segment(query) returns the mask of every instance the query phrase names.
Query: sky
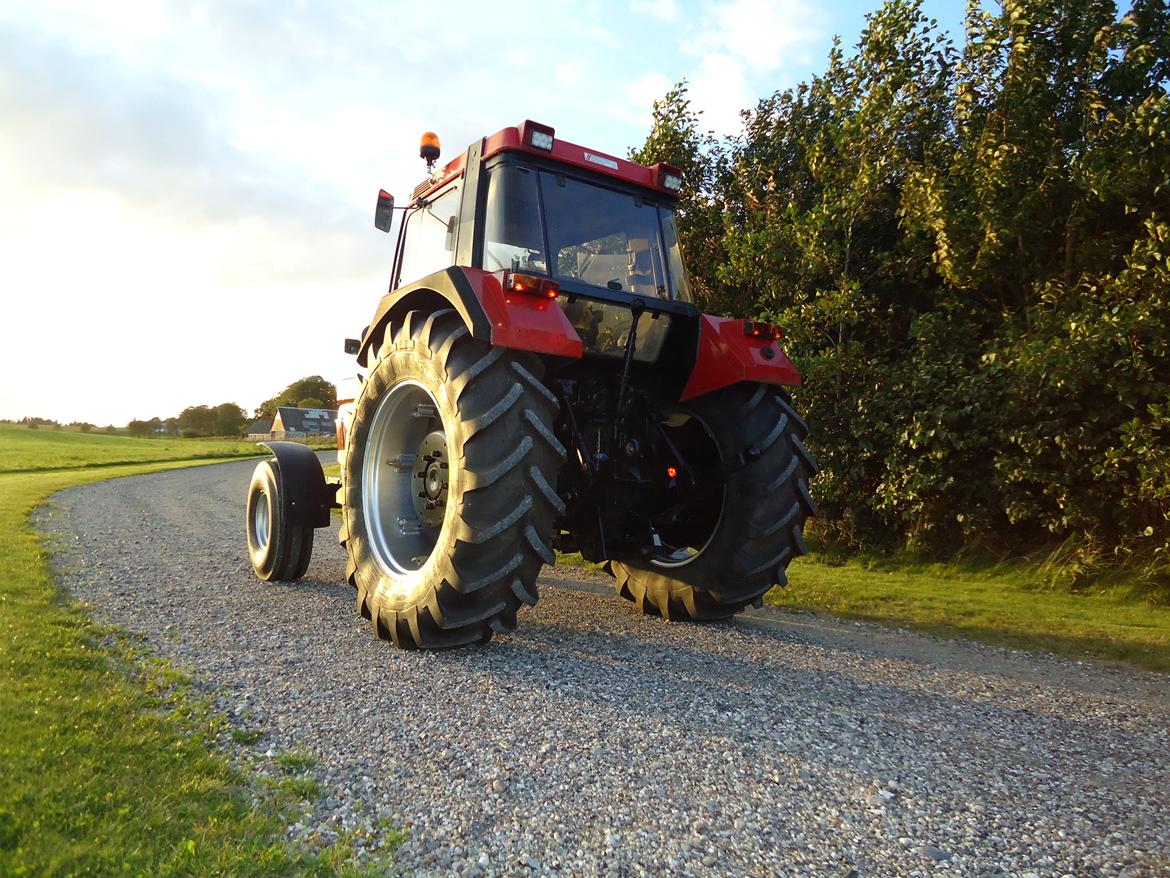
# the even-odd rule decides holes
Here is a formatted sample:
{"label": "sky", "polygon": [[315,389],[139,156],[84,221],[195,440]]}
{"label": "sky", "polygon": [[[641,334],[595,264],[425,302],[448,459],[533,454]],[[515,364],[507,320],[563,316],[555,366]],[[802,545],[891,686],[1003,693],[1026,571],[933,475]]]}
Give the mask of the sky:
{"label": "sky", "polygon": [[[388,284],[394,240],[372,228],[377,190],[384,187],[404,202],[424,171],[417,140],[428,129],[440,134],[445,162],[478,138],[528,118],[554,126],[559,137],[622,157],[648,133],[652,103],[683,78],[707,127],[726,136],[739,131],[739,110],[823,70],[834,34],[853,46],[877,0],[828,3],[812,0],[451,2],[219,0],[209,2],[40,0],[0,7],[0,419],[33,416],[101,425],[175,415],[188,406],[237,402],[249,412],[298,378],[317,373],[335,382],[355,374],[355,361],[343,353],[343,339],[360,335]],[[962,14],[963,0],[927,0],[924,9],[955,33]]]}

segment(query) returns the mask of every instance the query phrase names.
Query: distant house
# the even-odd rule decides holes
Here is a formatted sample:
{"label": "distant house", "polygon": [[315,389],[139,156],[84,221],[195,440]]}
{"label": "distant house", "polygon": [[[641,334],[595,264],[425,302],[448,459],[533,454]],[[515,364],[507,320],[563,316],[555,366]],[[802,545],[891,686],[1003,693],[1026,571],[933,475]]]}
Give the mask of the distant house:
{"label": "distant house", "polygon": [[272,434],[273,418],[265,418],[258,419],[246,427],[244,433],[248,439],[257,440],[272,439]]}
{"label": "distant house", "polygon": [[271,426],[270,436],[274,439],[286,439],[335,434],[337,410],[309,409],[290,407],[279,407]]}

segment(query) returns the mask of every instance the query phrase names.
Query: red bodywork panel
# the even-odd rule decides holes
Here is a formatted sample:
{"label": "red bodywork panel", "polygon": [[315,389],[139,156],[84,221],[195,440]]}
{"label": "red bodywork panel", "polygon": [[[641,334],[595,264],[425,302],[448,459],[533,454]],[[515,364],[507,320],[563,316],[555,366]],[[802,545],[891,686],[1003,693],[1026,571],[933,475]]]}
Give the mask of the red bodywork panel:
{"label": "red bodywork panel", "polygon": [[[801,376],[777,342],[750,337],[744,334],[744,320],[730,319],[703,314],[700,319],[700,335],[696,363],[681,398],[685,400],[700,396],[741,381],[751,381],[774,385],[800,386]],[[775,353],[771,359],[763,355],[765,348]]]}
{"label": "red bodywork panel", "polygon": [[464,272],[491,325],[491,344],[498,346],[578,359],[583,356],[584,349],[582,340],[555,299],[521,293],[505,292],[503,285],[503,271],[491,272],[464,267]]}

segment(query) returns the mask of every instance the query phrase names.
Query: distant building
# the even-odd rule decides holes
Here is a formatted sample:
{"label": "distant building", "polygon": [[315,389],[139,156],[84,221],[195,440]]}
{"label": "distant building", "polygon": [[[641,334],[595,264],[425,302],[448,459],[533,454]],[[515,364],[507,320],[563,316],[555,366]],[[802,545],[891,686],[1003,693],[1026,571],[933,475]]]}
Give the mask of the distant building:
{"label": "distant building", "polygon": [[292,407],[279,407],[271,426],[270,437],[274,439],[283,439],[304,438],[313,436],[332,435],[336,434],[336,423],[337,411],[324,409],[308,409]]}
{"label": "distant building", "polygon": [[246,427],[244,431],[246,438],[254,440],[263,440],[272,438],[272,434],[273,418],[259,418],[251,424]]}

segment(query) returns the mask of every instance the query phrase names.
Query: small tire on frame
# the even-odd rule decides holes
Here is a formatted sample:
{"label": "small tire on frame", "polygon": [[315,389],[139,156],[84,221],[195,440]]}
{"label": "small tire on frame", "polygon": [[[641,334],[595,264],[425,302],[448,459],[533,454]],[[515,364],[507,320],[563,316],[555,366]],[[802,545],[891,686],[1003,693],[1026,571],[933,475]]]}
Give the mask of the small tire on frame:
{"label": "small tire on frame", "polygon": [[249,557],[255,574],[264,581],[293,581],[302,578],[310,565],[314,537],[313,528],[296,525],[290,521],[282,493],[279,465],[276,458],[260,462],[254,470],[247,492],[245,529]]}

